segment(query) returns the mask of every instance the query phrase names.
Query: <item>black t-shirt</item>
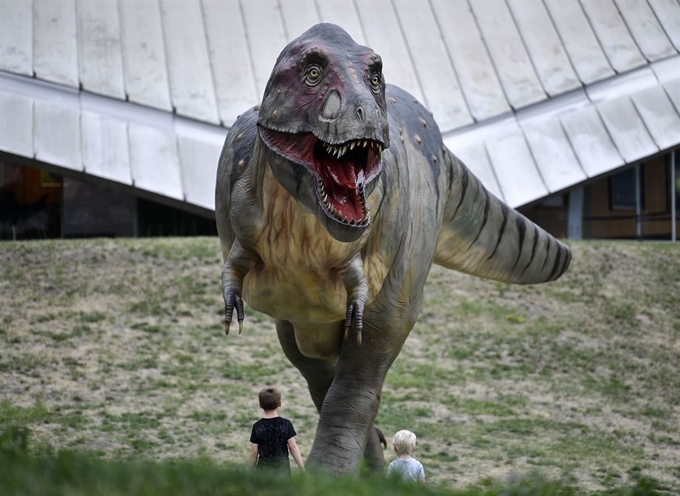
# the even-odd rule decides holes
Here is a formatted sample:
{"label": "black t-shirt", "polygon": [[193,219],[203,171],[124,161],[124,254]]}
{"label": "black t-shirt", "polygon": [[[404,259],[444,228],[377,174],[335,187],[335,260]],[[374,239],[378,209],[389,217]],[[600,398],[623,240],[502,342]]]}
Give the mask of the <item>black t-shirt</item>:
{"label": "black t-shirt", "polygon": [[266,467],[286,469],[290,471],[288,440],[297,434],[290,420],[280,417],[273,418],[263,418],[257,421],[253,426],[250,439],[250,442],[258,445],[258,459],[256,468],[262,468]]}

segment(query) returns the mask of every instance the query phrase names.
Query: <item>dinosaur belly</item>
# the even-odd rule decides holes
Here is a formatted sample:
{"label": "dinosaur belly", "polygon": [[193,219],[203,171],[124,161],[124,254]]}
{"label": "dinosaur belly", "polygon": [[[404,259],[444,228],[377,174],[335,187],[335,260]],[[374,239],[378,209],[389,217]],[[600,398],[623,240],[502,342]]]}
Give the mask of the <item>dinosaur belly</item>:
{"label": "dinosaur belly", "polygon": [[329,273],[324,274],[307,271],[303,272],[272,267],[259,267],[247,274],[244,280],[243,295],[249,306],[274,318],[294,322],[306,322],[312,324],[320,324],[341,321],[344,317],[346,308],[347,296],[346,291],[340,280]]}

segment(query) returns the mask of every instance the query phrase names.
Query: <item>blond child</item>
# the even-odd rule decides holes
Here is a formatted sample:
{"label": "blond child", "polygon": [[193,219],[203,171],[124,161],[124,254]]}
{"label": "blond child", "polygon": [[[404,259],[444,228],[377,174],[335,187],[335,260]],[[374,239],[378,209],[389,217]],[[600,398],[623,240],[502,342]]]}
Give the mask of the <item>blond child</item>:
{"label": "blond child", "polygon": [[418,482],[425,485],[425,476],[423,466],[419,461],[412,457],[412,455],[416,449],[416,436],[413,432],[406,430],[400,430],[394,436],[392,442],[393,448],[398,457],[389,464],[387,472],[387,478],[396,477],[405,482]]}

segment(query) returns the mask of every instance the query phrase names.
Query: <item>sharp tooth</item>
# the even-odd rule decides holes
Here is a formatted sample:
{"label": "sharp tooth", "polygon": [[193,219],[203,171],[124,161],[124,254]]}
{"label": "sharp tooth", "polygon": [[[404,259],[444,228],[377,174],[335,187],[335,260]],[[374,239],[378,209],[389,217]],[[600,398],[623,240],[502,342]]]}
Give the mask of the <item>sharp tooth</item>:
{"label": "sharp tooth", "polygon": [[364,140],[363,143],[363,147],[366,147],[368,143],[367,140]]}
{"label": "sharp tooth", "polygon": [[355,146],[355,142],[353,140],[350,144],[350,150],[353,150]]}

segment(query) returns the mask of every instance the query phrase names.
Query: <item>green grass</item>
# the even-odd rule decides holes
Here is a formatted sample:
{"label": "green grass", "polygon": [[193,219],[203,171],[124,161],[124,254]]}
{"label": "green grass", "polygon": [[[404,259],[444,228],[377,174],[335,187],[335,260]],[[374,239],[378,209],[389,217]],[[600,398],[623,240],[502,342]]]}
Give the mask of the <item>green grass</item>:
{"label": "green grass", "polygon": [[[96,456],[68,451],[36,456],[28,455],[30,431],[24,428],[12,428],[0,434],[0,489],[4,495],[47,495],[96,494],[119,495],[224,495],[245,496],[249,495],[342,496],[348,494],[406,496],[416,495],[465,496],[527,496],[558,495],[569,496],[583,493],[580,489],[565,481],[551,481],[535,472],[520,478],[503,481],[486,478],[465,488],[454,490],[438,487],[403,484],[381,478],[361,478],[351,477],[331,478],[318,474],[310,475],[297,472],[291,477],[249,472],[234,463],[219,464],[205,458],[156,462],[141,458],[126,461],[106,460]],[[662,494],[665,489],[655,481],[638,476],[641,469],[635,468],[635,483],[614,487],[610,482],[621,477],[618,473],[605,471],[601,475],[604,482],[613,486],[596,494],[625,496]],[[459,459],[441,452],[436,455],[443,462],[455,462]],[[135,439],[134,444],[142,450],[154,443]],[[175,442],[166,433],[163,442]]]}
{"label": "green grass", "polygon": [[[389,439],[398,429],[409,428],[419,436],[417,457],[423,462],[431,489],[458,494],[496,494],[504,488],[537,495],[547,487],[565,494],[597,493],[642,494],[646,483],[672,494],[680,493],[680,248],[666,243],[584,242],[572,243],[572,267],[558,282],[533,286],[507,286],[433,267],[427,285],[422,315],[386,378],[377,425]],[[131,240],[64,240],[0,244],[0,430],[30,428],[29,456],[14,461],[17,472],[47,466],[43,482],[69,492],[52,469],[67,459],[102,472],[102,481],[122,472],[156,488],[154,478],[191,477],[203,472],[215,487],[248,474],[238,472],[247,464],[250,427],[260,415],[256,393],[267,384],[277,384],[284,393],[282,415],[294,421],[303,457],[309,453],[318,418],[304,381],[282,355],[271,318],[247,307],[243,334],[223,335],[220,281],[221,261],[216,238]],[[296,490],[308,495],[305,484],[321,484],[304,480]],[[129,486],[115,486],[111,494],[123,493]],[[350,494],[364,490],[340,485]]]}

